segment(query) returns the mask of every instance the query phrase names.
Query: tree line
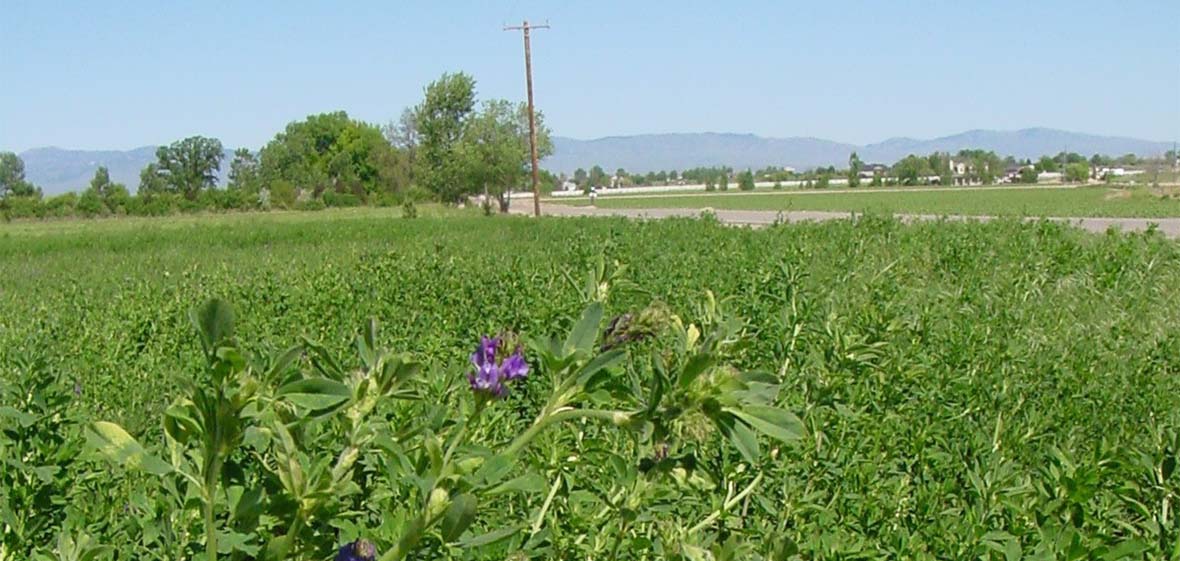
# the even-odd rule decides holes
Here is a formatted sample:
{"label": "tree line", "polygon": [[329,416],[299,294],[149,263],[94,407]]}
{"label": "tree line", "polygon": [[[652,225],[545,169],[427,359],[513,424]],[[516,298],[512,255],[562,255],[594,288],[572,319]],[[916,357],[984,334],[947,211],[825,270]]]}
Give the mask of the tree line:
{"label": "tree line", "polygon": [[[289,124],[257,152],[241,147],[230,155],[224,188],[218,186],[227,155],[220,140],[196,135],[156,148],[155,161],[142,168],[134,194],[127,186],[112,181],[107,167],[98,167],[89,186],[80,192],[48,197],[26,179],[23,161],[13,152],[0,153],[0,209],[6,217],[152,215],[209,210],[317,209],[332,206],[388,205],[427,200],[461,204],[475,195],[506,212],[510,191],[526,186],[530,163],[527,105],[501,99],[477,100],[475,79],[465,73],[445,74],[425,88],[422,102],[404,110],[399,119],[383,127],[355,119],[342,111],[319,114]],[[553,152],[549,131],[540,112],[537,116],[538,151],[541,158]],[[547,173],[541,175],[550,190],[557,178]]]}
{"label": "tree line", "polygon": [[558,177],[562,182],[569,181],[578,189],[689,184],[704,185],[707,191],[726,190],[734,183],[739,189],[752,190],[755,182],[797,182],[806,187],[826,188],[834,179],[841,179],[848,187],[898,185],[908,186],[936,184],[994,184],[1004,180],[1020,183],[1035,183],[1043,173],[1061,174],[1061,179],[1068,182],[1082,182],[1091,179],[1104,179],[1097,174],[1103,168],[1119,166],[1174,165],[1177,160],[1176,151],[1168,151],[1162,159],[1141,158],[1132,153],[1117,157],[1096,154],[1089,158],[1076,153],[1063,151],[1054,156],[1046,155],[1035,161],[1030,159],[1018,160],[1012,156],[1002,157],[991,150],[965,149],[955,153],[937,152],[923,156],[911,154],[890,165],[865,163],[855,151],[851,153],[846,167],[822,166],[798,172],[794,168],[770,166],[757,170],[738,171],[728,166],[700,167],[684,170],[651,171],[646,173],[629,173],[621,167],[611,176],[598,164],[588,170],[579,167],[570,178]]}

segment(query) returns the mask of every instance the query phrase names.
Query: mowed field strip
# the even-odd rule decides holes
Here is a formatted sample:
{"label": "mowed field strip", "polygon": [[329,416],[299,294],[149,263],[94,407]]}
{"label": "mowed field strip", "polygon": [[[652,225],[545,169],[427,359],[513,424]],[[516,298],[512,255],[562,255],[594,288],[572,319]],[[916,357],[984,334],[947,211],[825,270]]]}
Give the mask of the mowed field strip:
{"label": "mowed field strip", "polygon": [[[548,200],[546,206],[552,214],[608,214],[636,216],[635,210],[649,211],[641,214],[652,216],[665,214],[671,210],[711,210],[724,220],[748,223],[771,223],[781,215],[787,221],[846,217],[853,213],[893,214],[903,218],[950,217],[1043,217],[1064,220],[1081,219],[1085,223],[1103,230],[1111,224],[1129,229],[1145,228],[1149,222],[1156,222],[1163,228],[1180,219],[1180,200],[1167,192],[1141,188],[1124,190],[1101,187],[1062,188],[1058,187],[1012,188],[983,188],[857,191],[805,191],[762,193],[720,193],[668,196],[618,196],[600,197],[595,204],[596,210],[588,213],[589,203],[587,199],[564,201]],[[1153,219],[1151,220],[1104,220],[1110,218]],[[744,211],[740,213],[728,213],[723,211]]]}

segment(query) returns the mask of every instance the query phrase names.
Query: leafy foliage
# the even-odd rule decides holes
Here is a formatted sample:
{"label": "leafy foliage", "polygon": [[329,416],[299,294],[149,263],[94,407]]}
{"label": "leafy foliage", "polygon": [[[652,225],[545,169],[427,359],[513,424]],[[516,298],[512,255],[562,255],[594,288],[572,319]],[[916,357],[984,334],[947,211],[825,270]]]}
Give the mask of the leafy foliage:
{"label": "leafy foliage", "polygon": [[[389,556],[408,534],[420,559],[574,558],[581,559],[1175,559],[1180,442],[1180,300],[1180,248],[1156,234],[1090,236],[1060,224],[1014,222],[905,224],[882,218],[742,230],[702,221],[524,220],[358,218],[346,221],[262,216],[243,229],[212,221],[182,228],[149,221],[0,237],[0,262],[10,274],[0,298],[0,366],[3,370],[0,491],[5,554],[12,558],[173,559],[204,557],[207,513],[211,511],[219,558],[324,559],[361,537]],[[471,348],[480,334],[516,332],[532,372],[505,397],[480,409],[465,380]]]}

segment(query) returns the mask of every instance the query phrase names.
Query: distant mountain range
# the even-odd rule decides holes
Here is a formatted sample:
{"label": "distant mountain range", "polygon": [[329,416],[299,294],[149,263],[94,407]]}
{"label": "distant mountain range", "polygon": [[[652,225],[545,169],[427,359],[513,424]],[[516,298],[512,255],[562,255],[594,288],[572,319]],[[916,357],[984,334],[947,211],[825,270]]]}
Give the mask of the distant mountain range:
{"label": "distant mountain range", "polygon": [[736,169],[758,169],[770,165],[795,167],[801,169],[832,165],[845,166],[851,152],[856,151],[861,160],[870,163],[892,164],[910,154],[926,155],[935,152],[956,152],[963,149],[991,150],[1002,156],[1033,159],[1065,150],[1089,156],[1096,153],[1114,156],[1132,153],[1142,156],[1161,155],[1172,147],[1172,143],[1118,137],[1093,135],[1046,128],[1032,128],[1013,131],[974,130],[934,139],[891,138],[880,143],[857,145],[807,137],[768,138],[747,134],[707,133],[637,135],[584,140],[554,137],[554,154],[543,161],[543,167],[552,171],[569,173],[580,167],[587,168],[596,164],[611,172],[620,167],[632,172],[642,172],[690,168],[700,166],[728,165]]}
{"label": "distant mountain range", "polygon": [[[991,150],[1003,156],[1011,155],[1017,158],[1033,158],[1066,150],[1089,156],[1096,153],[1112,156],[1133,153],[1142,156],[1158,155],[1172,148],[1172,143],[1078,133],[1044,128],[1032,128],[1015,131],[976,130],[929,140],[895,138],[863,146],[809,137],[769,138],[746,134],[711,133],[652,134],[583,140],[561,137],[554,137],[554,154],[541,162],[543,167],[555,172],[571,173],[576,169],[600,165],[609,172],[622,167],[631,172],[683,169],[701,166],[729,165],[737,169],[788,166],[804,169],[819,166],[844,165],[854,150],[864,162],[890,164],[910,154],[925,155],[936,151],[953,152],[968,148]],[[26,177],[48,194],[85,189],[99,164],[107,166],[114,181],[124,183],[133,192],[137,185],[140,170],[154,159],[154,145],[126,151],[94,151],[47,148],[30,149],[20,155],[26,164]],[[221,174],[228,170],[229,150]]]}

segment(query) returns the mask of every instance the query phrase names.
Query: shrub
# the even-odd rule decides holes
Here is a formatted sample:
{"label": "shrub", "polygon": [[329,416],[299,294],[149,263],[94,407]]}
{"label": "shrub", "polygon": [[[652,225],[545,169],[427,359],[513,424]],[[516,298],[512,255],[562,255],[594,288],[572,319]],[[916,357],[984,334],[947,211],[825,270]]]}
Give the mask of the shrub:
{"label": "shrub", "polygon": [[360,197],[351,193],[342,193],[331,191],[325,191],[322,196],[323,203],[327,207],[354,207],[361,206],[363,202]]}
{"label": "shrub", "polygon": [[296,202],[293,207],[294,210],[305,211],[317,211],[324,210],[326,207],[322,201],[317,199],[308,199],[310,200]]}
{"label": "shrub", "polygon": [[755,189],[755,183],[753,175],[751,171],[748,170],[739,175],[739,182],[738,186],[740,191],[751,191]]}
{"label": "shrub", "polygon": [[87,189],[78,200],[76,207],[78,213],[82,216],[89,218],[108,215],[109,211],[105,203],[96,191],[92,189]]}
{"label": "shrub", "polygon": [[269,204],[274,207],[288,209],[294,207],[297,195],[294,185],[290,181],[280,179],[270,183],[269,188]]}
{"label": "shrub", "polygon": [[75,207],[78,201],[77,193],[71,192],[56,196],[46,199],[42,202],[45,208],[45,217],[63,218],[75,215]]}
{"label": "shrub", "polygon": [[5,218],[10,219],[33,218],[42,218],[45,213],[45,208],[42,204],[39,196],[10,196],[3,199]]}

